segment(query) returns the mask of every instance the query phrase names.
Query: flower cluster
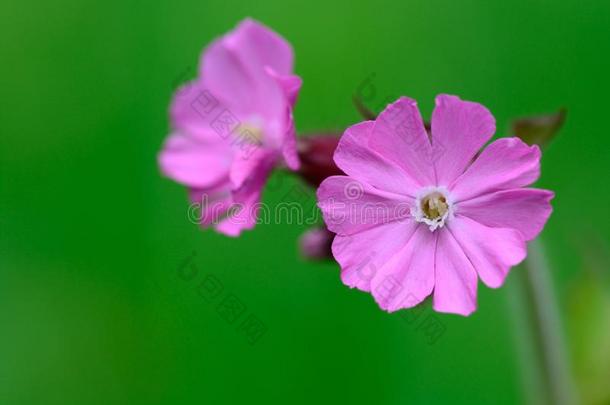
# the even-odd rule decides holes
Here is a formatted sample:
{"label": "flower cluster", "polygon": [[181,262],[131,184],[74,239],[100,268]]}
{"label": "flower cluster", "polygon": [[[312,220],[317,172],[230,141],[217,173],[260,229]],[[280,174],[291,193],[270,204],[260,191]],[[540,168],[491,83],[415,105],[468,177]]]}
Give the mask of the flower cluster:
{"label": "flower cluster", "polygon": [[[526,257],[526,243],[539,234],[551,213],[552,191],[528,188],[540,175],[540,149],[536,146],[529,146],[517,138],[501,138],[483,148],[495,133],[495,119],[484,106],[448,95],[437,96],[429,131],[425,126],[415,101],[404,97],[391,104],[376,118],[350,126],[339,140],[315,144],[304,142],[300,160],[292,111],[302,82],[293,72],[293,53],[288,41],[259,23],[247,18],[233,31],[213,42],[204,52],[198,77],[176,92],[170,108],[171,132],[159,156],[160,169],[167,176],[188,187],[191,199],[205,202],[201,224],[234,237],[257,224],[254,212],[269,174],[278,166],[285,166],[319,187],[317,193],[326,228],[317,229],[303,238],[303,249],[324,257],[322,246],[332,245],[332,254],[341,267],[341,278],[346,285],[371,293],[382,309],[392,311],[417,305],[432,295],[434,310],[467,315],[475,311],[478,279],[494,289],[502,285],[510,269]],[[326,155],[334,150],[334,159],[316,159],[315,153]],[[306,163],[299,172],[301,159]]]}

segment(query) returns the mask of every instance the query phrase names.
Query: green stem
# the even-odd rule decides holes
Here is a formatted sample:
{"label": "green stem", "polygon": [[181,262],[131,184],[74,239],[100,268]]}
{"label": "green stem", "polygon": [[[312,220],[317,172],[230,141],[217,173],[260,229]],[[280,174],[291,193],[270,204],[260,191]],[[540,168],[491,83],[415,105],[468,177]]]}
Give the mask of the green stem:
{"label": "green stem", "polygon": [[549,267],[541,241],[535,240],[529,244],[528,256],[522,269],[518,270],[519,283],[515,286],[511,311],[515,325],[515,330],[523,367],[522,377],[529,403],[536,404],[571,405],[577,403],[573,380],[570,373],[557,301],[554,294]]}

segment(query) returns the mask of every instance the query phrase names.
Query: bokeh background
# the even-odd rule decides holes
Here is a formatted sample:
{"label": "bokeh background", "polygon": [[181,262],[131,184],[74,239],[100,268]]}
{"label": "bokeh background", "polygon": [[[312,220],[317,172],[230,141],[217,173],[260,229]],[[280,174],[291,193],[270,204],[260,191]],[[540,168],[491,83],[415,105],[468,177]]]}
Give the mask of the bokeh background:
{"label": "bokeh background", "polygon": [[[436,93],[450,93],[486,104],[498,119],[499,135],[505,136],[511,118],[568,108],[567,124],[543,156],[543,174],[538,185],[556,191],[555,211],[541,237],[547,251],[574,380],[583,404],[610,404],[610,288],[607,246],[610,240],[608,118],[610,3],[602,1],[345,1],[160,1],[2,0],[0,8],[0,404],[223,404],[236,403],[515,404],[527,399],[527,359],[520,347],[519,306],[515,304],[518,267],[499,291],[479,286],[479,310],[469,318],[439,314],[446,331],[432,346],[423,332],[398,314],[382,313],[369,295],[342,286],[334,263],[308,263],[298,256],[297,239],[307,226],[282,223],[262,226],[234,240],[189,224],[185,189],[159,175],[155,157],[168,130],[167,105],[176,86],[194,76],[202,47],[247,16],[257,18],[289,39],[296,51],[296,71],[305,81],[295,113],[299,132],[341,128],[360,120],[350,98],[368,77],[376,92],[367,94],[367,104],[378,110],[387,99],[405,94],[418,99],[424,115],[429,116]],[[220,301],[206,302],[198,287],[210,275],[223,282],[223,296],[236,296],[267,331],[254,345],[236,323],[228,323],[217,309]],[[279,174],[264,195],[265,202],[277,205],[298,182]],[[193,254],[194,273],[190,280],[179,277],[178,268]]]}

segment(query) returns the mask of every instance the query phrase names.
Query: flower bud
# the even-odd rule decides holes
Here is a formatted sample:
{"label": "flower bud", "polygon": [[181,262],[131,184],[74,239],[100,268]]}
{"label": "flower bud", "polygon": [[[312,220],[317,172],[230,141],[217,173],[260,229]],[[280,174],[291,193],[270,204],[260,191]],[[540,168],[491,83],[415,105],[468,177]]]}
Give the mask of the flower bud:
{"label": "flower bud", "polygon": [[303,179],[313,186],[317,188],[324,179],[330,176],[344,174],[336,165],[333,159],[333,155],[339,141],[339,133],[327,132],[304,137],[298,139],[298,152],[301,163],[301,167],[299,173]]}
{"label": "flower bud", "polygon": [[324,227],[319,227],[315,228],[311,228],[301,235],[299,243],[300,251],[303,257],[310,260],[318,260],[331,259],[333,258],[331,250],[332,241],[335,235]]}

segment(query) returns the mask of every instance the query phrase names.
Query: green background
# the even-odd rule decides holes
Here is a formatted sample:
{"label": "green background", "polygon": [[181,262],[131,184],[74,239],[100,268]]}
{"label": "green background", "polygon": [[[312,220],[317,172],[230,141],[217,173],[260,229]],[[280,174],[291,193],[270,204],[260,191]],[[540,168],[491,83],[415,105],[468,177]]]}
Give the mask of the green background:
{"label": "green background", "polygon": [[[497,118],[499,135],[505,136],[510,118],[568,107],[567,125],[544,155],[540,186],[556,191],[555,210],[543,234],[570,346],[570,356],[583,398],[604,385],[588,364],[592,357],[603,371],[610,354],[589,342],[610,327],[610,313],[600,310],[600,302],[607,304],[607,267],[600,262],[610,238],[608,128],[610,2],[598,1],[376,1],[372,2],[198,1],[55,1],[3,0],[0,6],[0,390],[0,404],[210,404],[239,403],[510,404],[520,402],[524,395],[510,299],[515,275],[498,291],[479,286],[479,310],[469,318],[439,314],[447,332],[432,346],[424,333],[398,315],[381,312],[370,296],[341,284],[335,263],[307,263],[298,257],[297,238],[307,227],[287,224],[263,225],[235,240],[198,228],[186,220],[186,193],[182,187],[160,176],[155,159],[168,129],[167,106],[174,87],[194,75],[202,47],[249,15],[259,19],[290,40],[296,52],[296,71],[305,81],[295,113],[298,131],[342,128],[359,120],[350,98],[371,73],[376,93],[367,102],[376,109],[387,99],[406,94],[418,100],[424,116],[429,116],[436,93],[450,93],[486,104]],[[223,282],[225,295],[234,294],[268,327],[265,335],[252,346],[237,325],[227,323],[217,311],[217,302],[207,303],[196,289],[207,274]],[[263,199],[276,205],[296,182],[278,175]],[[194,252],[198,275],[188,282],[178,276],[177,267]]]}

